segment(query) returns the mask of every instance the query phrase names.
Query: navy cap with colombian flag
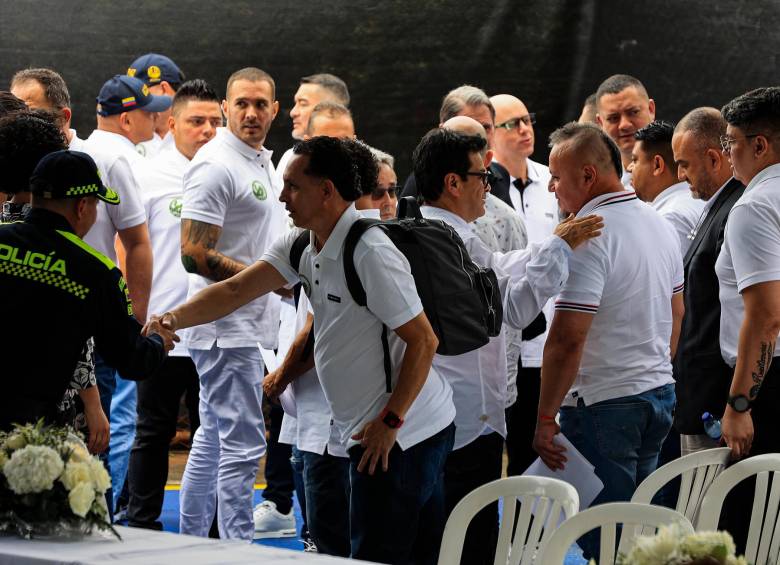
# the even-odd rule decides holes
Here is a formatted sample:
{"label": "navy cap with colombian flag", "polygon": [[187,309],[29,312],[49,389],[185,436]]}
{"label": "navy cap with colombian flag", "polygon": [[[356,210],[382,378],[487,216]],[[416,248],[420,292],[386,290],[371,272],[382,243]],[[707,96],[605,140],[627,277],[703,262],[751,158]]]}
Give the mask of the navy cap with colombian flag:
{"label": "navy cap with colombian flag", "polygon": [[168,96],[151,94],[147,85],[138,79],[124,75],[116,75],[104,84],[97,98],[97,114],[104,116],[116,115],[138,109],[150,112],[161,112],[168,109],[171,105],[172,99]]}
{"label": "navy cap with colombian flag", "polygon": [[127,71],[127,76],[138,78],[148,85],[153,86],[165,81],[174,86],[179,85],[184,82],[185,76],[178,66],[167,56],[155,53],[148,53],[137,58],[130,66]]}
{"label": "navy cap with colombian flag", "polygon": [[55,199],[78,198],[86,196],[94,196],[109,204],[119,204],[120,200],[117,193],[103,184],[97,166],[94,161],[88,154],[78,151],[60,150],[48,154],[41,159],[30,177],[30,190],[36,196],[46,199]]}

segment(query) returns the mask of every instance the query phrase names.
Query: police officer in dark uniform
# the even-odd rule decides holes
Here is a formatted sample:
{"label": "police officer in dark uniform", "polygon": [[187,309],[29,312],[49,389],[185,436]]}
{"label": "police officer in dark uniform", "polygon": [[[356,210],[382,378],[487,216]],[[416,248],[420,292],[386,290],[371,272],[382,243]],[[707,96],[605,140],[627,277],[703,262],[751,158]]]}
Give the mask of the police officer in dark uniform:
{"label": "police officer in dark uniform", "polygon": [[42,158],[31,176],[32,208],[24,221],[0,225],[0,293],[4,297],[2,341],[5,358],[0,358],[3,391],[0,395],[0,430],[9,428],[12,423],[34,422],[41,418],[48,422],[55,422],[57,405],[61,400],[86,340],[93,335],[97,351],[127,379],[139,380],[149,377],[159,368],[172,344],[173,335],[162,329],[148,337],[140,336],[141,326],[134,318],[126,284],[120,272],[111,261],[81,240],[96,220],[97,205],[116,205],[119,201],[118,194],[103,185],[94,162],[87,154],[74,151],[57,151]]}

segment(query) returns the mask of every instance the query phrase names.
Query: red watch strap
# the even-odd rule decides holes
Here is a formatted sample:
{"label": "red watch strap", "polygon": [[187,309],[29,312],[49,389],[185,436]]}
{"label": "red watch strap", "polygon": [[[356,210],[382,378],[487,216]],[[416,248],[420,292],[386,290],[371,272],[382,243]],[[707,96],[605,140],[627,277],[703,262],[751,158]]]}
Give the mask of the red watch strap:
{"label": "red watch strap", "polygon": [[405,421],[393,412],[386,408],[381,411],[379,416],[383,423],[389,427],[393,429],[399,429]]}

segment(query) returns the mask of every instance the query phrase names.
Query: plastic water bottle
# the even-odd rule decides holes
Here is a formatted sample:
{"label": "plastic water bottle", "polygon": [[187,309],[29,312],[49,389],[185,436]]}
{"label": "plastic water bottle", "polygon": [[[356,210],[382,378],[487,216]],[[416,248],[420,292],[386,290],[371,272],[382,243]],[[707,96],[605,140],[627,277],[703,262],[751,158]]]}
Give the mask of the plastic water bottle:
{"label": "plastic water bottle", "polygon": [[719,440],[722,434],[721,429],[721,421],[715,418],[712,414],[708,412],[704,412],[701,417],[703,424],[705,432],[709,437],[715,440]]}

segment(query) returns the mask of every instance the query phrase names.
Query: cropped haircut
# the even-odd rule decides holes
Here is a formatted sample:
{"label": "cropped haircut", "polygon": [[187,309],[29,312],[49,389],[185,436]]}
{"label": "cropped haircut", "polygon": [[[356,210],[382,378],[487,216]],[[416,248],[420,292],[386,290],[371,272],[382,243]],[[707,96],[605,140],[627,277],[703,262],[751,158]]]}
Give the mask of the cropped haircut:
{"label": "cropped haircut", "polygon": [[483,90],[477,87],[469,85],[463,85],[449,92],[444,98],[440,108],[439,119],[442,124],[451,118],[460,115],[466,106],[485,106],[488,108],[492,118],[495,122],[495,109],[489,98]]}
{"label": "cropped haircut", "polygon": [[386,165],[392,169],[394,169],[395,160],[393,156],[381,150],[377,149],[373,147],[369,147],[369,148],[379,165]]}
{"label": "cropped haircut", "polygon": [[617,94],[628,88],[632,87],[636,88],[640,95],[649,98],[647,91],[643,84],[635,77],[625,74],[615,74],[604,80],[599,86],[596,92],[596,103],[599,104],[603,96],[609,94]]}
{"label": "cropped haircut", "polygon": [[379,164],[374,155],[370,146],[361,141],[352,139],[343,140],[351,153],[359,175],[359,187],[361,195],[372,194],[378,185]]}
{"label": "cropped haircut", "polygon": [[27,106],[25,102],[18,98],[9,91],[0,91],[0,117],[3,117],[9,114],[16,112],[27,110]]}
{"label": "cropped haircut", "polygon": [[[634,135],[635,139],[642,142],[642,149],[647,153],[653,155],[660,155],[670,169],[673,169],[674,159],[671,142],[674,132],[674,125],[668,122],[660,120],[656,120],[636,131]],[[674,172],[676,178],[676,170]]]}
{"label": "cropped haircut", "polygon": [[172,111],[174,115],[178,113],[185,104],[190,101],[216,102],[218,105],[221,101],[216,91],[203,79],[192,79],[181,84],[173,97],[172,104]]}
{"label": "cropped haircut", "polygon": [[12,78],[11,82],[11,86],[30,81],[37,81],[42,87],[46,98],[53,107],[59,110],[71,106],[71,100],[67,86],[61,75],[52,69],[44,68],[29,68],[17,72]]}
{"label": "cropped haircut", "polygon": [[313,122],[316,117],[325,117],[332,120],[347,116],[352,121],[352,115],[349,109],[345,106],[339,103],[328,101],[322,101],[315,105],[310,114],[305,133],[311,136],[313,129]]}
{"label": "cropped haircut", "polygon": [[[738,127],[747,134],[762,134],[768,137],[776,137],[780,132],[780,87],[764,87],[750,91],[735,98],[721,108],[721,113],[726,122],[733,127]],[[776,144],[776,138],[772,144]]]}
{"label": "cropped haircut", "polygon": [[413,152],[413,170],[419,193],[423,200],[433,202],[439,199],[443,191],[444,179],[447,174],[454,173],[465,180],[471,164],[470,153],[479,153],[486,147],[486,140],[480,136],[472,136],[466,135],[442,128],[437,128],[429,131],[422,139]]}
{"label": "cropped haircut", "polygon": [[568,151],[590,152],[597,161],[595,164],[614,171],[619,180],[623,172],[620,152],[615,142],[599,127],[591,123],[581,124],[571,122],[559,128],[550,135],[549,142],[549,148],[566,143]]}
{"label": "cropped haircut", "polygon": [[271,75],[261,69],[254,67],[247,67],[234,72],[228,79],[226,87],[226,98],[229,94],[229,90],[233,83],[239,80],[244,80],[252,82],[266,82],[270,84],[272,93],[272,99],[275,100],[275,82]]}
{"label": "cropped haircut", "polygon": [[25,110],[0,118],[0,170],[4,171],[0,179],[0,191],[10,194],[29,191],[30,177],[41,158],[55,151],[67,149],[67,143],[61,130],[52,118],[50,113],[44,114],[34,111]]}
{"label": "cropped haircut", "polygon": [[721,150],[720,138],[726,134],[727,123],[717,108],[709,107],[701,107],[692,110],[682,118],[675,128],[675,134],[683,134],[687,132],[691,132],[692,138],[699,147],[703,149],[711,149]]}
{"label": "cropped haircut", "polygon": [[362,181],[360,169],[365,163],[357,164],[355,156],[362,149],[352,140],[345,140],[323,136],[318,136],[302,141],[298,141],[293,148],[293,154],[308,156],[309,161],[304,171],[306,175],[330,180],[343,199],[351,202],[356,200],[362,195],[361,188]]}
{"label": "cropped haircut", "polygon": [[344,106],[348,107],[350,103],[350,95],[346,83],[340,78],[332,74],[326,73],[319,73],[300,78],[300,84],[314,84],[327,91],[336,101]]}

